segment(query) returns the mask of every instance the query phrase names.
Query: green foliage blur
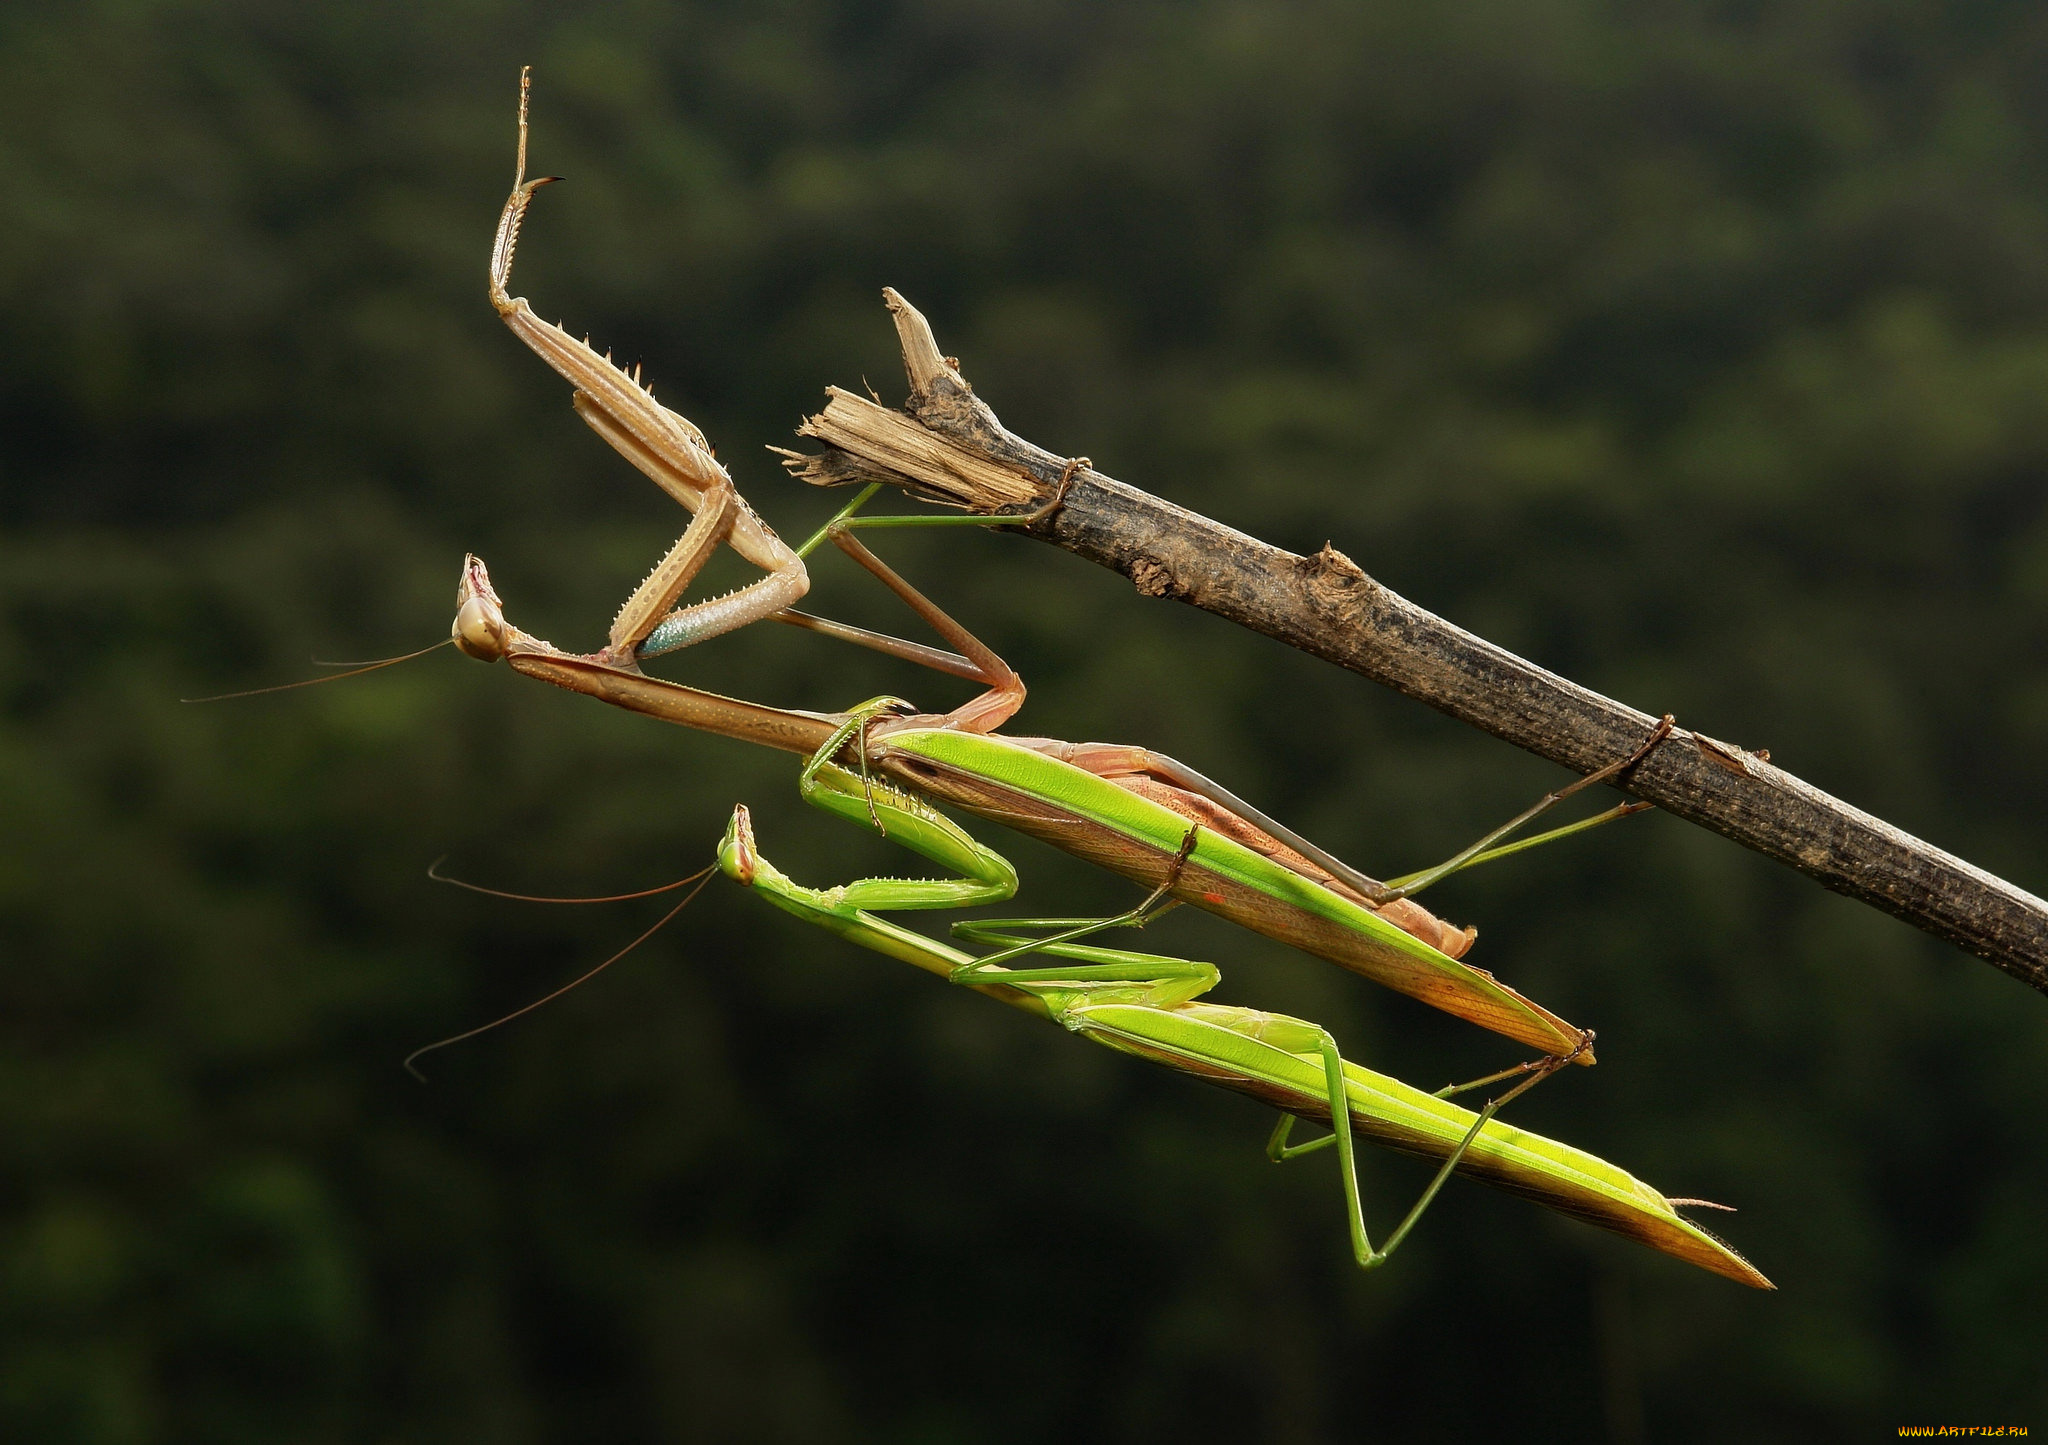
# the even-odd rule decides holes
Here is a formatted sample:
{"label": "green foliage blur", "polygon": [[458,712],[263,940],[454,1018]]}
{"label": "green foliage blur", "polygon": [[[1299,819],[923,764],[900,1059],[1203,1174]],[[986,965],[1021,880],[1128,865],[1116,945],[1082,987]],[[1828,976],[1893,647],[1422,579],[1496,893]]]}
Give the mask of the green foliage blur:
{"label": "green foliage blur", "polygon": [[[484,303],[485,250],[511,168],[517,68],[536,67],[534,167],[570,178],[538,199],[514,290],[645,366],[663,398],[702,424],[770,523],[801,536],[840,499],[799,487],[766,457],[829,382],[902,394],[880,287],[904,290],[1013,430],[1287,547],[1337,545],[1402,594],[1591,686],[1729,739],[2025,887],[2048,878],[2048,12],[2006,0],[1342,3],[504,3],[16,0],[0,26],[0,1439],[36,1442],[1048,1441],[1851,1440],[1911,1423],[2048,1424],[2048,1008],[1985,965],[1668,816],[1651,816],[1444,884],[1434,905],[1482,931],[1474,959],[1599,1035],[1602,1064],[1530,1095],[1516,1115],[1677,1193],[1740,1204],[1721,1229],[1783,1288],[1757,1295],[1475,1186],[1454,1186],[1388,1270],[1351,1269],[1329,1157],[1272,1169],[1259,1107],[1153,1071],[817,934],[719,881],[655,941],[564,1001],[402,1074],[405,1053],[539,996],[629,940],[665,903],[550,909],[436,887],[426,868],[537,894],[612,893],[705,864],[733,802],[751,803],[769,856],[817,884],[904,867],[900,853],[799,805],[792,764],[552,692],[447,653],[338,686],[200,707],[178,702],[435,641],[466,549],[485,556],[518,621],[588,647],[683,518],[594,438]],[[1016,730],[1163,748],[1380,874],[1434,862],[1560,779],[1557,771],[1373,687],[1036,545],[959,533],[885,539],[886,553],[1023,669],[1035,693]],[[1498,1041],[1209,919],[1174,915],[1144,943],[1224,964],[1222,998],[1320,1018],[1357,1058],[1429,1087],[1514,1062]],[[756,629],[676,659],[670,674],[782,705],[836,708],[887,690],[950,706],[956,685],[780,629]],[[988,828],[1047,914],[1126,907],[1128,886]],[[819,609],[893,630],[904,622],[847,566],[816,568]],[[1419,1165],[1370,1154],[1368,1210],[1384,1228],[1422,1184]]]}

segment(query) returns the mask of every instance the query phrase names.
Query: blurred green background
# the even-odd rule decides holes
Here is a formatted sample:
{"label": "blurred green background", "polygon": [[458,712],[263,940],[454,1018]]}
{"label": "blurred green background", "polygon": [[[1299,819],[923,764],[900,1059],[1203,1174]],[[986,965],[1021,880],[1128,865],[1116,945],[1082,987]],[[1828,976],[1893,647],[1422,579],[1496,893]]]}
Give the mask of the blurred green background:
{"label": "blurred green background", "polygon": [[[245,0],[16,1],[0,30],[0,1438],[41,1442],[1858,1440],[1934,1422],[2048,1426],[2048,1003],[1979,962],[1661,814],[1444,885],[1435,906],[1483,934],[1473,957],[1600,1036],[1602,1066],[1531,1095],[1517,1115],[1680,1193],[1740,1204],[1722,1230],[1783,1287],[1757,1295],[1475,1186],[1454,1186],[1389,1270],[1352,1270],[1326,1163],[1270,1168],[1259,1107],[1150,1070],[816,934],[723,883],[603,980],[406,1078],[405,1053],[538,996],[627,940],[663,905],[551,910],[437,888],[425,867],[537,893],[608,892],[666,881],[706,862],[733,802],[752,803],[769,856],[815,883],[904,867],[901,856],[797,802],[793,763],[612,711],[447,654],[337,687],[199,708],[177,702],[441,637],[463,551],[485,555],[516,619],[588,647],[683,518],[595,439],[483,301],[485,251],[511,168],[517,67],[536,66],[534,165],[571,178],[539,199],[515,290],[645,366],[663,398],[702,424],[768,520],[800,535],[831,509],[765,456],[830,383],[903,389],[879,287],[903,289],[1013,429],[1297,551],[1330,541],[1421,604],[1593,687],[1729,739],[2025,887],[2048,882],[2048,12],[2020,3],[970,3],[282,4]],[[1376,873],[1430,863],[1560,780],[1558,771],[1362,682],[1028,542],[959,534],[886,539],[886,553],[1023,669],[1035,691],[1017,730],[1151,745],[1186,759]],[[1513,1062],[1498,1041],[1209,919],[1175,915],[1146,941],[1225,964],[1223,997],[1323,1019],[1355,1056],[1428,1087]],[[687,654],[669,672],[778,704],[834,708],[887,689],[950,706],[956,685],[773,628]],[[1046,913],[1122,908],[1131,888],[987,827]],[[821,610],[899,628],[867,582],[834,558],[815,569]],[[1425,1171],[1367,1155],[1370,1217],[1393,1219]]]}

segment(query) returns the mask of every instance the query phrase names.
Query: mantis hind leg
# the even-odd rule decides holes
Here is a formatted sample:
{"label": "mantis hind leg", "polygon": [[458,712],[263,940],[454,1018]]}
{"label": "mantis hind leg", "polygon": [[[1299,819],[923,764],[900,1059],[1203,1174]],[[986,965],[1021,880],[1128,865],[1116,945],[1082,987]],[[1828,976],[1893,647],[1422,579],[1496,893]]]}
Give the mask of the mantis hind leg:
{"label": "mantis hind leg", "polygon": [[1388,899],[1404,899],[1465,868],[1540,846],[1655,806],[1640,800],[1630,800],[1594,816],[1510,844],[1503,841],[1567,798],[1591,786],[1617,779],[1639,764],[1670,735],[1676,725],[1672,716],[1666,713],[1633,753],[1547,794],[1529,808],[1436,866],[1389,881],[1386,886]]}
{"label": "mantis hind leg", "polygon": [[1425,1190],[1379,1248],[1373,1248],[1365,1225],[1359,1193],[1343,1061],[1334,1038],[1318,1025],[1295,1023],[1303,1033],[1323,1062],[1333,1129],[1330,1134],[1297,1146],[1289,1142],[1296,1116],[1284,1114],[1267,1142],[1267,1155],[1276,1164],[1335,1146],[1339,1157],[1340,1176],[1355,1259],[1361,1269],[1375,1269],[1385,1262],[1420,1220],[1485,1127],[1507,1103],[1568,1063],[1573,1056],[1553,1057],[1460,1088],[1469,1088],[1527,1071],[1530,1076],[1502,1095],[1485,1103],[1468,1129],[1440,1166]]}
{"label": "mantis hind leg", "polygon": [[1322,1058],[1333,1127],[1331,1134],[1301,1146],[1287,1143],[1295,1118],[1285,1114],[1267,1144],[1267,1154],[1275,1162],[1282,1162],[1335,1145],[1338,1156],[1340,1177],[1354,1259],[1361,1269],[1371,1270],[1386,1262],[1424,1214],[1480,1132],[1500,1106],[1500,1101],[1489,1101],[1418,1199],[1380,1248],[1374,1249],[1363,1218],[1342,1057],[1333,1038],[1324,1029],[1304,1024],[1316,1037],[1316,1052]]}

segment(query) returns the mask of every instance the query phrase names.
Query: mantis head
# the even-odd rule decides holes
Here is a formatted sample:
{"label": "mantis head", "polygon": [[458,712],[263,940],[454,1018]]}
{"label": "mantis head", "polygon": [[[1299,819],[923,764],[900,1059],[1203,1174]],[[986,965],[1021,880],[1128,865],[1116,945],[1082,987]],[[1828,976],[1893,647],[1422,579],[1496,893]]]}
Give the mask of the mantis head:
{"label": "mantis head", "polygon": [[728,876],[748,886],[752,886],[759,861],[755,846],[749,811],[744,804],[736,806],[718,853],[718,867]]}
{"label": "mantis head", "polygon": [[473,555],[466,555],[458,588],[458,609],[451,628],[451,639],[459,650],[471,657],[488,662],[498,661],[508,653],[515,630],[504,618],[501,601],[494,590],[483,562]]}

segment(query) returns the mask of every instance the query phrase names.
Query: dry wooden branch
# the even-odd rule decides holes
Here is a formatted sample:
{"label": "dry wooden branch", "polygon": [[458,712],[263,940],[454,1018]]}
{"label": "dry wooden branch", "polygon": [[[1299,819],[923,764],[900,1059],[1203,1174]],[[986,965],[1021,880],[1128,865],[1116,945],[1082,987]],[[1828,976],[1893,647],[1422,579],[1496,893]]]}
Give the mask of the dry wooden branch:
{"label": "dry wooden branch", "polygon": [[[820,485],[883,480],[935,501],[983,513],[1013,512],[1044,503],[1071,469],[1074,478],[1060,507],[1023,531],[1124,574],[1146,595],[1180,599],[1361,674],[1583,775],[1633,751],[1655,719],[1579,686],[1440,619],[1381,586],[1332,546],[1309,558],[1286,552],[1045,451],[1008,433],[940,350],[922,314],[887,290],[912,388],[905,412],[832,388],[826,408],[798,430],[826,445],[822,455],[782,454],[794,474]],[[1773,767],[1760,756],[1681,728],[1627,775],[1624,790],[1800,870],[1827,887],[1874,905],[1977,955],[2037,989],[2048,992],[2048,904]]]}

